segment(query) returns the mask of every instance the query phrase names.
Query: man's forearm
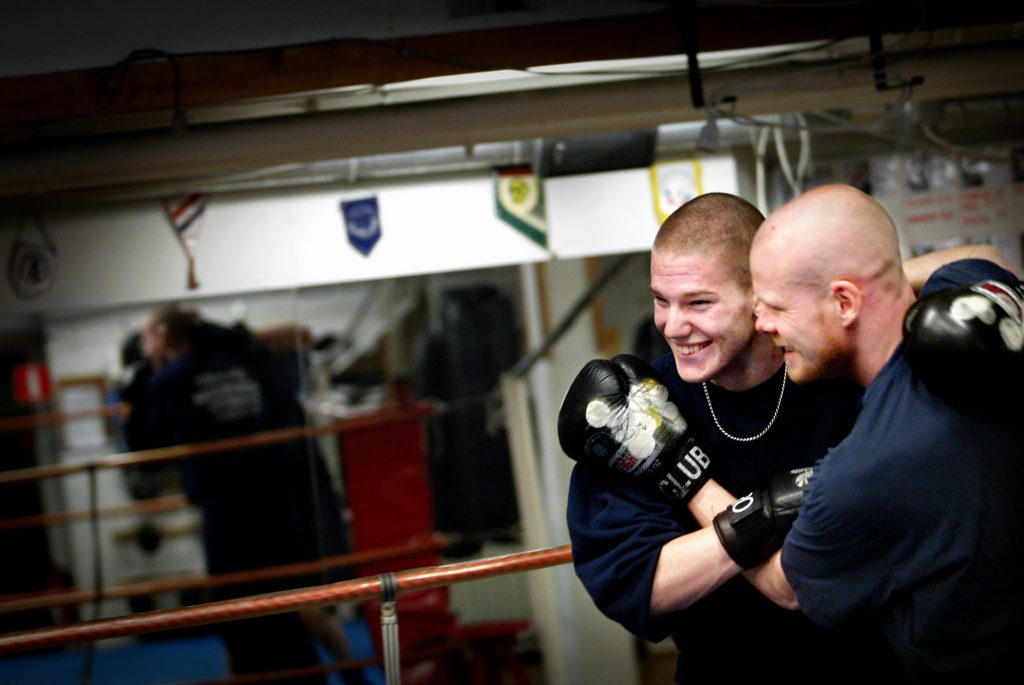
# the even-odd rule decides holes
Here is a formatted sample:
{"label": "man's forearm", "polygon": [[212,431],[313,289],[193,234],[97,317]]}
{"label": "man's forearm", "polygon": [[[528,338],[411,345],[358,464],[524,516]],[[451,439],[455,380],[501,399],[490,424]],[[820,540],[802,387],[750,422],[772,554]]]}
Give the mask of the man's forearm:
{"label": "man's forearm", "polygon": [[763,594],[770,600],[781,607],[787,609],[795,610],[799,609],[799,604],[794,592],[784,574],[781,564],[781,551],[777,551],[769,560],[759,566],[744,572],[743,575]]}
{"label": "man's forearm", "polygon": [[[729,557],[715,534],[711,540],[705,542],[716,549],[702,549],[704,556],[700,562],[709,578],[701,580],[691,580],[696,588],[707,586],[712,578],[717,582],[703,593],[706,594],[736,573],[740,573],[766,597],[783,608],[798,609],[797,599],[781,568],[780,553],[776,552],[768,561],[761,565],[745,571]],[[711,533],[713,520],[716,515],[733,504],[737,498],[711,478],[695,495],[688,504],[689,511],[702,528],[701,533]],[[684,573],[677,573],[671,581],[664,583],[664,597],[677,601],[687,597],[687,593],[672,588],[683,581]],[[681,553],[684,549],[681,544],[666,556],[664,547],[659,565],[659,572],[664,562],[686,564],[687,558]],[[656,595],[652,591],[652,612],[654,608]],[[657,573],[655,579],[655,590],[659,589]],[[691,599],[686,605],[700,598],[702,594]],[[666,573],[665,578],[673,577]]]}
{"label": "man's forearm", "polygon": [[733,504],[736,498],[713,479],[709,479],[691,499],[687,504],[690,513],[702,528],[710,527],[715,516]]}
{"label": "man's forearm", "polygon": [[740,571],[739,566],[727,555],[712,527],[705,527],[700,530],[671,540],[662,547],[652,586],[650,607],[651,615],[659,615],[684,609],[711,592]]}

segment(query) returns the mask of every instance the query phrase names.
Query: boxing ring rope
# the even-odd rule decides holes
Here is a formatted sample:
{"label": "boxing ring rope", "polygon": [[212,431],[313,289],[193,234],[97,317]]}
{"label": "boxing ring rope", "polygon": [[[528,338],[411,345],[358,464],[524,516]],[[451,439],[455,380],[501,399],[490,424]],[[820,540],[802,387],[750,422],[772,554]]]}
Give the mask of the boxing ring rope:
{"label": "boxing ring rope", "polygon": [[[392,585],[395,596],[405,591],[429,589],[489,577],[550,567],[572,562],[571,547],[567,545],[560,547],[542,547],[532,551],[467,562],[403,571],[308,588],[136,615],[89,621],[71,626],[44,628],[0,635],[0,656],[15,653],[73,644],[249,618],[374,598],[385,599],[385,586]],[[112,455],[85,464],[38,467],[0,473],[0,484],[24,482],[74,473],[89,472],[94,476],[97,469],[175,460],[200,455],[344,432],[347,427],[358,425],[363,418],[356,416],[321,426],[284,429],[238,438]],[[624,258],[617,263],[581,298],[547,339],[511,369],[510,377],[520,381],[537,361],[544,356],[598,291],[606,285],[625,262]],[[27,417],[0,422],[0,431],[45,425],[79,417],[67,414],[50,419],[34,419]],[[273,674],[255,675],[210,682],[228,683],[260,682]],[[340,663],[306,669],[309,673],[347,668]],[[385,654],[383,659],[364,660],[368,664],[396,660],[394,654]],[[367,423],[382,424],[379,410]],[[424,415],[433,413],[429,406],[420,410]],[[122,413],[122,409],[112,408],[108,415]],[[400,413],[408,415],[408,408],[403,408]]]}
{"label": "boxing ring rope", "polygon": [[[397,596],[400,592],[434,588],[475,579],[571,562],[571,551],[567,546],[455,564],[405,571],[327,585],[168,610],[88,621],[83,623],[0,635],[0,655],[77,643],[86,643],[86,661],[92,661],[97,640],[262,616],[373,598],[380,598],[383,656],[366,664],[383,663],[388,684],[398,683],[399,658]],[[424,416],[436,413],[428,402],[413,405],[379,409],[364,415],[346,416],[325,425],[291,427],[243,436],[150,450],[113,454],[84,463],[52,465],[0,472],[0,485],[27,482],[84,472],[89,477],[89,512],[61,512],[0,521],[9,528],[59,524],[87,520],[94,529],[100,517],[175,509],[188,504],[182,497],[99,510],[94,484],[98,470],[169,461],[339,433],[408,418],[410,414]],[[97,587],[56,593],[49,592],[0,597],[0,613],[93,601],[97,605],[102,600],[224,584],[317,570],[331,565],[358,565],[360,554],[373,554],[373,550],[316,561],[204,578],[168,578],[103,587],[98,555],[95,559]],[[57,414],[5,427],[12,429],[36,427],[80,417],[76,414]],[[338,662],[311,669],[341,670],[360,666]],[[259,682],[267,678],[255,674],[223,682]],[[445,546],[446,542],[434,540],[430,546]],[[121,413],[121,408],[113,408],[103,414]],[[443,648],[450,651],[458,647],[454,643]],[[390,608],[390,621],[385,612]]]}
{"label": "boxing ring rope", "polygon": [[89,418],[104,418],[129,415],[131,406],[125,402],[108,403],[102,407],[94,409],[88,409],[71,412],[49,412],[12,417],[0,419],[0,432],[34,429]]}
{"label": "boxing ring rope", "polygon": [[[444,536],[436,535],[428,541],[413,541],[406,545],[358,552],[311,561],[221,575],[168,578],[85,589],[0,596],[0,614],[39,608],[63,606],[105,599],[127,598],[164,592],[208,588],[270,578],[277,578],[303,573],[390,559],[446,547],[450,543]],[[383,414],[378,410],[372,414],[351,416],[319,427],[293,427],[226,439],[111,455],[83,464],[57,465],[0,472],[0,484],[25,482],[86,471],[93,479],[96,469],[168,461],[289,441],[307,437],[339,433],[393,420],[398,413]],[[125,506],[76,512],[58,512],[0,520],[0,530],[90,521],[101,517],[172,511],[190,506],[184,496],[171,496],[137,502]],[[29,423],[5,421],[5,429],[30,428],[88,416],[121,414],[125,405],[114,405],[113,409],[60,414],[37,415],[41,419]],[[411,408],[416,414],[427,414],[430,408],[425,404]],[[403,407],[399,411],[405,416],[411,409]]]}
{"label": "boxing ring rope", "polygon": [[[371,549],[326,557],[319,559],[209,576],[200,574],[159,578],[142,581],[105,586],[102,592],[103,599],[122,599],[168,592],[203,589],[329,570],[334,568],[380,562],[417,554],[442,550],[450,544],[446,536],[436,534],[430,538],[411,541],[405,544]],[[12,613],[34,609],[64,606],[92,601],[97,598],[95,589],[80,588],[64,591],[54,591],[0,595],[0,614]]]}
{"label": "boxing ring rope", "polygon": [[46,478],[76,474],[94,470],[178,460],[184,458],[270,445],[333,434],[340,434],[369,426],[379,425],[408,415],[410,411],[422,415],[433,413],[429,403],[418,403],[409,408],[383,408],[319,426],[296,426],[270,430],[247,435],[137,451],[112,454],[82,463],[39,466],[0,472],[0,485],[33,481]]}
{"label": "boxing ring rope", "polygon": [[[307,588],[229,600],[176,609],[150,612],[129,616],[88,621],[71,626],[43,628],[0,635],[0,655],[92,641],[243,619],[380,597],[385,585],[383,574]],[[565,545],[457,563],[393,572],[395,593],[436,588],[462,582],[569,563],[572,558],[570,545]]]}
{"label": "boxing ring rope", "polygon": [[[0,432],[5,432],[34,429],[71,422],[78,420],[94,418],[107,418],[128,416],[131,412],[131,404],[126,402],[111,402],[97,408],[65,412],[59,411],[38,413],[4,418],[0,418]],[[339,413],[339,409],[332,407],[331,403],[321,402],[312,403],[306,407],[307,411],[337,418],[347,418],[352,416],[352,412],[344,408],[344,413]]]}
{"label": "boxing ring rope", "polygon": [[[434,412],[429,403],[384,407],[340,417],[330,423],[319,426],[294,426],[248,435],[148,450],[114,454],[77,464],[59,464],[0,472],[0,485],[33,482],[48,478],[83,473],[87,475],[89,512],[63,512],[7,520],[5,528],[16,528],[88,520],[94,541],[99,539],[98,529],[100,514],[96,479],[98,470],[142,464],[174,461],[203,455],[233,451],[347,432],[403,420],[411,416],[427,416]],[[83,412],[56,412],[3,420],[0,430],[28,430],[88,417],[124,415],[131,407],[122,403]],[[45,606],[54,606],[53,599],[61,599],[61,604],[92,602],[95,608],[94,616],[99,616],[101,602],[112,597],[102,578],[103,567],[98,543],[93,545],[94,588],[90,591],[79,590],[57,598],[46,592],[38,601],[46,602]],[[242,582],[264,577],[290,576],[299,571],[272,568],[243,572],[232,577],[184,581],[188,585],[198,582],[200,587]],[[145,510],[169,510],[182,507],[182,501],[111,508],[103,511],[106,516],[120,515]],[[94,655],[95,642],[90,640],[86,646],[83,680],[88,680]],[[125,596],[152,594],[154,586],[134,586],[120,589]],[[180,588],[183,581],[166,581],[172,584],[168,589]],[[324,560],[317,561],[306,567],[315,571]],[[351,559],[334,565],[352,565]]]}
{"label": "boxing ring rope", "polygon": [[[140,514],[160,513],[180,510],[192,506],[183,495],[171,495],[142,500],[121,506],[97,509],[95,513],[99,518],[119,517]],[[53,512],[0,519],[0,530],[5,530],[69,524],[89,520],[94,512],[86,511]]]}
{"label": "boxing ring rope", "polygon": [[[572,559],[570,546],[566,545],[468,562],[405,571],[310,588],[109,619],[98,619],[71,626],[46,628],[0,635],[0,655],[82,642],[93,643],[98,640],[254,617],[379,597],[383,608],[389,595],[396,595],[404,591],[434,588],[481,578],[569,563]],[[54,476],[136,464],[169,461],[194,456],[341,432],[360,417],[354,417],[321,426],[286,429],[248,436],[132,453],[116,454],[87,464],[40,467],[0,473],[0,484],[29,481]],[[507,377],[520,381],[566,331],[596,294],[620,271],[627,260],[624,256],[610,268],[575,304],[551,334],[538,346],[514,365]],[[385,642],[384,662],[389,685],[394,682],[396,657]],[[379,415],[369,419],[374,424],[381,423]],[[428,404],[423,414],[432,413]]]}

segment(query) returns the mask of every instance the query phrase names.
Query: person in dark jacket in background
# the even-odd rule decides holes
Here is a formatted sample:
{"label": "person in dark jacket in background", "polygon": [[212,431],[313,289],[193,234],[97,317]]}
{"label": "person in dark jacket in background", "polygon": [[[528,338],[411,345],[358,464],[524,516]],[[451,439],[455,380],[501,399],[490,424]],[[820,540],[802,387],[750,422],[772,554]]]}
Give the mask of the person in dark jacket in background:
{"label": "person in dark jacket in background", "polygon": [[[241,326],[227,327],[203,320],[190,310],[174,305],[154,309],[142,329],[142,345],[153,371],[139,405],[140,414],[131,418],[144,427],[128,435],[143,435],[146,448],[237,437],[306,423],[296,387],[296,355],[283,353],[288,332],[282,328],[262,338],[276,344],[274,351]],[[179,463],[187,499],[201,508],[203,544],[208,572],[213,575],[317,559],[346,552],[350,548],[342,521],[342,504],[314,442],[298,440],[187,458]],[[311,635],[325,640],[336,659],[352,658],[339,622],[327,610],[313,609],[219,624],[234,675],[320,664]],[[338,572],[228,585],[214,589],[214,599],[225,599],[330,582],[351,577],[351,568]],[[346,671],[346,682],[362,682],[362,672]],[[309,341],[308,333],[296,339],[296,349]],[[322,676],[308,682],[323,682]]]}

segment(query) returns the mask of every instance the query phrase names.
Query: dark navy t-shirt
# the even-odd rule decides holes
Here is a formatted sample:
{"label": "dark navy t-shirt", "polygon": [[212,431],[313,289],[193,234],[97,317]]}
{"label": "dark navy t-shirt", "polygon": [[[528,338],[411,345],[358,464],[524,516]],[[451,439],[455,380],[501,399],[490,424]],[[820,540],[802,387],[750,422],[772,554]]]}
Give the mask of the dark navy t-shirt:
{"label": "dark navy t-shirt", "polygon": [[[260,445],[191,457],[180,462],[184,490],[190,501],[202,507],[204,548],[208,572],[217,574],[322,558],[346,552],[349,546],[341,521],[341,504],[316,443],[300,437],[293,441]],[[215,440],[304,425],[305,419],[286,359],[232,330],[204,323],[194,347],[154,374],[147,387],[147,398],[141,405],[147,412],[146,435],[151,447]],[[326,574],[299,576],[216,588],[217,598],[277,590],[352,577],[352,568]]]}
{"label": "dark navy t-shirt", "polygon": [[[993,398],[983,388],[968,398],[941,398],[930,392],[912,372],[898,349],[865,392],[861,413],[850,435],[822,460],[806,492],[802,511],[786,540],[782,556],[783,568],[804,612],[822,626],[838,626],[867,617],[881,617],[890,642],[914,678],[923,682],[1007,682],[1021,679],[1020,652],[1024,645],[1024,587],[1019,580],[1024,564],[1024,444],[1021,421],[998,406],[1017,399]],[[988,261],[970,260],[939,269],[922,293],[989,278],[1017,280]],[[989,379],[982,386],[992,388],[1006,379]]]}

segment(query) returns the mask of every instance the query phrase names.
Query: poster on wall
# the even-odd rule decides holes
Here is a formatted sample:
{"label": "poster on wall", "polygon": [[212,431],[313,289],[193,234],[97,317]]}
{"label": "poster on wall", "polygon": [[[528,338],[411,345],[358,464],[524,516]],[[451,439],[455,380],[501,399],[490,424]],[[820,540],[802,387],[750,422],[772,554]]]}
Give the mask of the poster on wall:
{"label": "poster on wall", "polygon": [[1024,204],[1020,201],[1022,186],[1015,179],[1016,173],[1012,157],[1006,161],[921,152],[908,155],[896,155],[874,160],[872,172],[876,189],[883,191],[877,196],[896,221],[909,256],[917,256],[948,247],[976,244],[988,244],[998,248],[1019,270],[1024,260],[1022,249],[1022,227],[1024,223]]}
{"label": "poster on wall", "polygon": [[108,441],[108,429],[102,418],[102,411],[106,394],[106,382],[102,376],[94,377],[68,378],[57,381],[60,410],[68,415],[62,427],[65,446],[71,449],[90,449],[105,446]]}

